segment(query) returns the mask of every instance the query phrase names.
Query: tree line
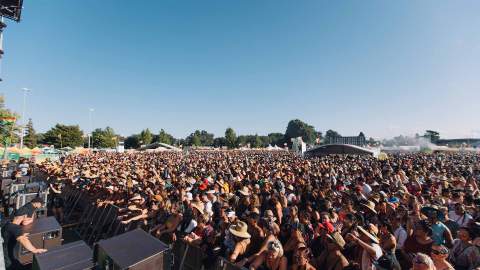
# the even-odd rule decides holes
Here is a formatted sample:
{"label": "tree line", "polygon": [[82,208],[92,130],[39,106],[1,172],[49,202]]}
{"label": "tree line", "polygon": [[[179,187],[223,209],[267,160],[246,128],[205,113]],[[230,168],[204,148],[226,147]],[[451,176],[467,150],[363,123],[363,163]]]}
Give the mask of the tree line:
{"label": "tree line", "polygon": [[[316,130],[313,126],[298,119],[294,119],[289,122],[284,133],[270,133],[266,135],[250,134],[252,135],[237,135],[233,128],[229,127],[225,130],[224,136],[217,137],[205,130],[196,130],[184,138],[176,138],[162,129],[156,133],[147,128],[138,133],[125,137],[116,134],[113,128],[109,127],[95,129],[91,135],[92,148],[114,148],[118,142],[123,141],[126,149],[136,149],[142,146],[157,142],[177,146],[188,146],[227,147],[231,149],[248,146],[252,148],[261,148],[276,145],[282,147],[286,144],[291,145],[291,138],[302,137],[303,141],[309,144],[317,144],[323,141],[328,141],[329,137],[341,135],[337,132],[332,130],[327,130],[324,137],[322,132]],[[57,124],[45,133],[36,133],[31,119],[27,126],[27,130],[25,139],[25,145],[32,148],[39,144],[46,145],[53,145],[57,148],[66,147],[88,146],[88,136],[82,131],[78,125],[71,125]]]}
{"label": "tree line", "polygon": [[[112,127],[98,128],[92,131],[91,138],[92,148],[115,148],[118,143],[123,141],[126,149],[136,149],[142,146],[157,142],[177,146],[193,146],[226,147],[232,149],[245,146],[249,146],[253,148],[259,148],[276,145],[278,146],[291,145],[291,138],[302,137],[303,141],[309,144],[320,144],[332,142],[334,138],[341,136],[338,132],[330,129],[323,133],[316,130],[313,126],[298,119],[290,120],[284,133],[270,133],[266,135],[239,135],[229,126],[225,131],[224,136],[217,137],[205,130],[196,130],[184,138],[176,138],[161,128],[158,133],[154,133],[147,128],[138,133],[125,137],[118,135]],[[57,124],[45,133],[36,133],[32,119],[29,119],[25,127],[24,145],[32,149],[40,145],[53,145],[57,148],[88,146],[88,136],[80,129],[79,125],[71,125]],[[0,95],[0,132],[0,144],[6,145],[20,142],[21,127],[17,124],[6,125],[3,118],[12,118],[19,119],[19,115],[6,108],[4,97]],[[424,139],[435,144],[441,139],[438,131],[426,130],[423,136],[416,134],[414,138],[400,135],[389,140],[383,140],[381,144],[386,146],[401,145],[415,145],[419,140]],[[371,145],[376,145],[381,143],[370,138],[366,142]]]}

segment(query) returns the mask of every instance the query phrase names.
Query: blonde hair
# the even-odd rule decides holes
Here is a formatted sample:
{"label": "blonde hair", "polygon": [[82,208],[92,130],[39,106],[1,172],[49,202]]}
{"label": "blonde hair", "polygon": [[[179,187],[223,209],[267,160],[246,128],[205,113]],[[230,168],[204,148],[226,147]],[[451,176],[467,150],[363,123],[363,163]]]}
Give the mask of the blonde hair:
{"label": "blonde hair", "polygon": [[426,264],[429,268],[429,270],[436,270],[436,268],[431,257],[425,254],[421,253],[416,253],[418,254],[414,257],[413,261],[414,265],[416,261],[423,263],[421,264]]}
{"label": "blonde hair", "polygon": [[278,257],[282,257],[284,253],[283,248],[281,242],[277,240],[273,240],[268,243],[268,250],[270,251],[274,251],[278,252],[277,258]]}

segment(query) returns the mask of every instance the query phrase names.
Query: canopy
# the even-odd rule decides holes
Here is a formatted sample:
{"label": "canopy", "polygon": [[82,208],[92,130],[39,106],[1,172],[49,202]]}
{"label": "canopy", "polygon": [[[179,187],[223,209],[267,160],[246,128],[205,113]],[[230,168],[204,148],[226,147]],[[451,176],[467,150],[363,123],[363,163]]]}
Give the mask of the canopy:
{"label": "canopy", "polygon": [[322,145],[315,148],[313,148],[305,152],[305,156],[316,156],[333,155],[337,154],[338,155],[344,155],[348,154],[355,155],[374,155],[374,151],[368,149],[353,145],[345,144],[330,144],[326,145]]}

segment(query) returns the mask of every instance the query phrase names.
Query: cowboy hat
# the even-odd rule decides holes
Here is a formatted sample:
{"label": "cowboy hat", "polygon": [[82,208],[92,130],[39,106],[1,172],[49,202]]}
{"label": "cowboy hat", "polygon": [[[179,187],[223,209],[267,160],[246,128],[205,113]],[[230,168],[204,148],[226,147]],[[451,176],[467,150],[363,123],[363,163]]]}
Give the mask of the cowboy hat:
{"label": "cowboy hat", "polygon": [[248,232],[248,226],[245,222],[239,221],[237,223],[230,226],[229,231],[232,234],[240,238],[250,238],[251,236]]}
{"label": "cowboy hat", "polygon": [[379,239],[374,235],[369,232],[362,227],[361,226],[357,226],[358,231],[368,237],[375,243],[379,244]]}
{"label": "cowboy hat", "polygon": [[327,236],[333,243],[337,244],[340,248],[340,249],[344,249],[344,247],[346,243],[345,241],[339,232],[334,232],[330,234],[327,234]]}
{"label": "cowboy hat", "polygon": [[246,186],[244,187],[240,190],[238,191],[241,195],[248,196],[250,195],[250,193],[247,187]]}
{"label": "cowboy hat", "polygon": [[362,206],[368,209],[374,213],[377,214],[377,211],[375,209],[375,203],[371,201],[367,201],[367,203],[361,203],[361,207]]}
{"label": "cowboy hat", "polygon": [[141,198],[140,194],[136,194],[129,200],[131,201],[138,200],[142,200],[142,196]]}
{"label": "cowboy hat", "polygon": [[194,208],[199,211],[199,212],[202,216],[204,214],[204,210],[203,209],[199,203],[193,203],[191,204],[192,208]]}

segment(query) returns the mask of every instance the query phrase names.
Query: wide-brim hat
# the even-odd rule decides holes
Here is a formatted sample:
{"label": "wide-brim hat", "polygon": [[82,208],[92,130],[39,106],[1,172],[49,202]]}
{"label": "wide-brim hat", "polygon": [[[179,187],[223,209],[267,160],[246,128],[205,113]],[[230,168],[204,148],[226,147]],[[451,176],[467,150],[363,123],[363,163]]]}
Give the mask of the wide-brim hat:
{"label": "wide-brim hat", "polygon": [[327,234],[327,237],[336,244],[343,250],[346,243],[344,239],[341,235],[341,234],[337,232],[333,232],[335,233]]}
{"label": "wide-brim hat", "polygon": [[243,187],[242,189],[238,191],[239,193],[245,196],[249,196],[250,194],[250,193],[247,187]]}
{"label": "wide-brim hat", "polygon": [[375,209],[375,203],[371,201],[366,202],[368,203],[361,203],[361,207],[362,206],[368,209],[374,213],[377,214],[377,211]]}
{"label": "wide-brim hat", "polygon": [[198,203],[193,203],[191,204],[192,208],[193,208],[199,211],[199,213],[203,215],[204,213],[203,207]]}
{"label": "wide-brim hat", "polygon": [[241,221],[238,221],[237,223],[230,226],[229,231],[231,234],[240,238],[251,238],[251,236],[248,232],[248,226],[245,222]]}
{"label": "wide-brim hat", "polygon": [[142,200],[142,198],[140,194],[135,194],[131,199],[130,197],[130,201],[138,200]]}
{"label": "wide-brim hat", "polygon": [[444,217],[444,215],[442,211],[435,205],[429,205],[425,206],[420,209],[421,213],[427,216],[428,217],[430,217],[431,214],[435,214],[438,220],[439,219],[443,219]]}
{"label": "wide-brim hat", "polygon": [[368,237],[374,242],[378,244],[379,243],[379,239],[374,235],[369,232],[362,227],[361,226],[357,226],[357,228],[359,231],[361,233],[367,236]]}

